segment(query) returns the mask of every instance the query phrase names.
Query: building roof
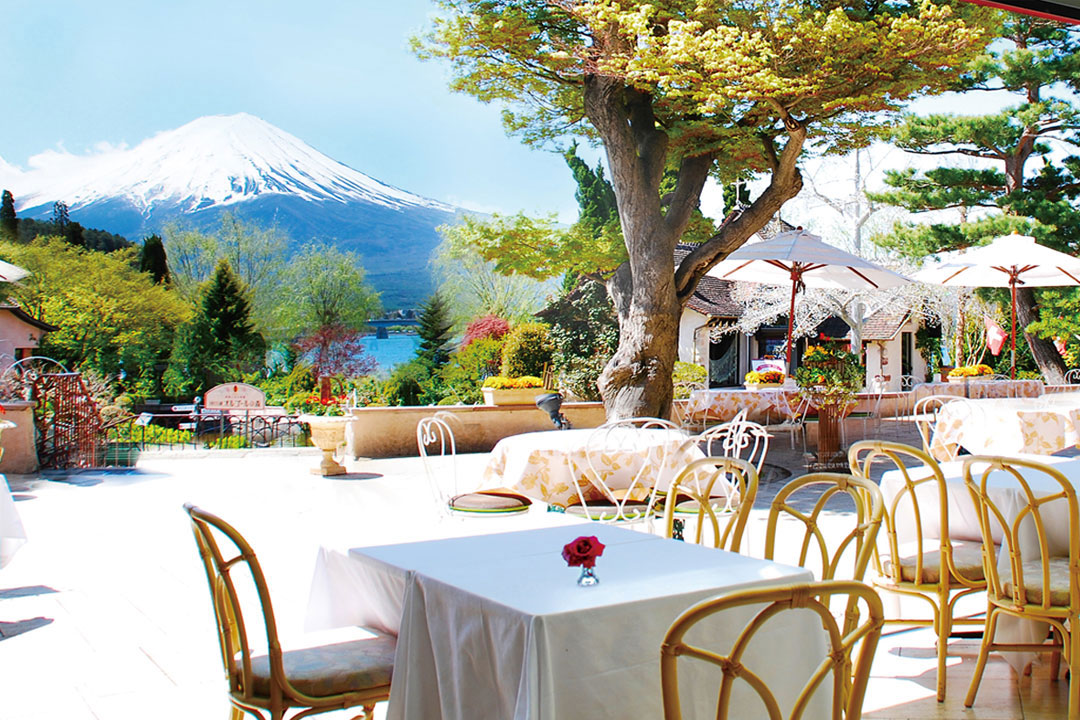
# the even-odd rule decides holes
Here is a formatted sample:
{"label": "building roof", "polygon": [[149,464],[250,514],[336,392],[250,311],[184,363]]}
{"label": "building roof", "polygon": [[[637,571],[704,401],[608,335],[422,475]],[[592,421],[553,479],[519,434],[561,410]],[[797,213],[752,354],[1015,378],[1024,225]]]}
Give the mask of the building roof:
{"label": "building roof", "polygon": [[862,339],[865,341],[890,340],[894,338],[909,318],[911,312],[904,308],[883,308],[866,319],[863,325]]}
{"label": "building roof", "polygon": [[[699,281],[691,298],[687,302],[685,306],[706,316],[733,319],[741,317],[743,311],[741,305],[731,296],[736,283],[706,275]],[[675,261],[677,265],[694,249],[693,245],[679,244],[675,250]]]}
{"label": "building roof", "polygon": [[0,310],[6,310],[12,313],[15,317],[24,322],[43,331],[49,332],[59,330],[59,327],[50,324],[34,318],[17,305],[9,304],[0,304]]}

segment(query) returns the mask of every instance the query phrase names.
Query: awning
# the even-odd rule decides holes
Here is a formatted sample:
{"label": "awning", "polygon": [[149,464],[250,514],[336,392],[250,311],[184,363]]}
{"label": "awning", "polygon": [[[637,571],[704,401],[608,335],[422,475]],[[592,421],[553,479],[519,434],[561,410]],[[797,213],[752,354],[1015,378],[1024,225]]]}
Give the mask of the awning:
{"label": "awning", "polygon": [[1010,2],[999,0],[964,0],[972,3],[1050,19],[1073,23],[1080,23],[1080,0],[1026,0],[1022,2]]}

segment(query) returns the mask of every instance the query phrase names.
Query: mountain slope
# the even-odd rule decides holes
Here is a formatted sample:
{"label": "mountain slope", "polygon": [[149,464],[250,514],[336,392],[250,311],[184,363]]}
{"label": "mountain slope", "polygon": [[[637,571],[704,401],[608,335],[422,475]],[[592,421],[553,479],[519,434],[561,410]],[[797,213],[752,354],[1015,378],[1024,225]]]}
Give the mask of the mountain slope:
{"label": "mountain slope", "polygon": [[207,230],[214,230],[222,212],[231,211],[243,218],[281,228],[298,244],[319,238],[360,254],[387,308],[415,306],[432,290],[426,262],[440,239],[434,228],[455,220],[458,209],[385,184],[336,161],[289,134],[251,115],[203,117],[175,130],[160,133],[132,148],[81,156],[53,152],[42,155],[37,167],[21,173],[7,165],[2,173],[14,194],[20,216],[48,217],[56,200],[67,202],[72,220],[138,239],[176,220]]}

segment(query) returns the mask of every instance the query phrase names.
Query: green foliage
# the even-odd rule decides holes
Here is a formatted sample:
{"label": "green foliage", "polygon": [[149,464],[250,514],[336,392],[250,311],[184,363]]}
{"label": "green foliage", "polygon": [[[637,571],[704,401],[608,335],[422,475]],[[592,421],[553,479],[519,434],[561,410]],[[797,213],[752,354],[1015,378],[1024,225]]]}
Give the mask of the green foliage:
{"label": "green foliage", "polygon": [[604,286],[595,281],[581,280],[571,291],[554,300],[538,315],[551,325],[550,336],[555,346],[554,363],[560,386],[584,400],[596,400],[600,398],[596,382],[617,346],[619,329],[615,313]]}
{"label": "green foliage", "polygon": [[250,373],[244,376],[244,381],[259,388],[265,393],[267,406],[284,406],[289,399],[296,395],[303,393],[310,393],[316,389],[316,381],[309,365],[297,363],[288,372],[278,373],[266,378],[261,371]]}
{"label": "green foliage", "polygon": [[14,200],[11,191],[4,189],[0,198],[0,239],[10,241],[17,239],[18,233],[18,220],[14,206]]}
{"label": "green foliage", "polygon": [[190,317],[190,310],[182,300],[163,286],[154,285],[149,277],[134,268],[134,250],[126,249],[107,254],[76,248],[59,238],[42,238],[29,243],[0,243],[0,256],[30,271],[31,275],[19,283],[8,286],[6,292],[30,315],[57,326],[57,330],[45,334],[38,353],[55,358],[68,367],[90,367],[105,376],[116,376],[122,369],[127,374],[126,386],[144,379],[151,383],[156,376],[155,365],[168,356],[177,328]]}
{"label": "green foliage", "polygon": [[584,401],[599,401],[601,397],[598,387],[597,382],[607,363],[608,358],[598,355],[584,357],[578,356],[564,356],[559,365],[559,387],[569,391],[578,398]]}
{"label": "green foliage", "polygon": [[345,407],[347,400],[347,395],[343,393],[336,395],[332,395],[323,401],[319,392],[315,390],[296,394],[288,399],[285,404],[286,410],[291,414],[302,415],[302,414],[322,416],[343,416],[345,412]]}
{"label": "green foliage", "polygon": [[372,376],[346,380],[346,386],[347,392],[352,393],[355,398],[357,407],[382,406],[389,404],[385,387],[385,382]]}
{"label": "green foliage", "polygon": [[708,379],[707,369],[698,364],[676,361],[674,365],[672,379],[674,383],[705,383]]}
{"label": "green foliage", "polygon": [[421,360],[414,360],[407,363],[403,363],[395,367],[390,377],[384,385],[387,404],[399,406],[414,406],[423,404],[422,399],[426,393],[425,387],[431,383],[431,368]]}
{"label": "green foliage", "polygon": [[418,356],[436,370],[441,367],[449,360],[449,347],[451,340],[451,330],[453,323],[451,319],[448,305],[440,293],[436,291],[423,305],[419,319],[420,326],[418,331],[421,341],[417,352]]}
{"label": "green foliage", "polygon": [[[88,249],[103,252],[110,252],[135,246],[122,236],[99,229],[89,228],[81,228],[82,236],[82,244]],[[40,237],[51,237],[56,235],[56,229],[51,221],[42,221],[29,218],[19,218],[18,223],[18,241],[22,243],[29,243]]]}
{"label": "green foliage", "polygon": [[498,373],[501,362],[503,342],[495,337],[485,337],[476,339],[451,355],[448,364],[442,368],[440,374],[446,386],[455,400],[463,404],[476,404],[482,402],[481,384],[486,378]]}
{"label": "green foliage", "polygon": [[800,397],[811,399],[816,405],[827,404],[845,405],[853,400],[863,387],[865,376],[865,369],[856,353],[825,346],[809,346],[803,356],[801,364],[795,371],[795,379],[799,389]]}
{"label": "green foliage", "polygon": [[914,338],[915,347],[923,358],[926,364],[926,378],[928,382],[932,376],[943,363],[942,342],[940,329],[933,329],[922,325],[916,332]]}
{"label": "green foliage", "polygon": [[205,449],[245,449],[251,447],[248,438],[242,435],[231,435],[207,441],[202,444]]}
{"label": "green foliage", "polygon": [[169,273],[166,252],[160,236],[152,234],[145,239],[141,248],[139,258],[139,268],[141,272],[147,273],[152,277],[155,284],[169,283]]}
{"label": "green foliage", "polygon": [[529,375],[542,376],[546,365],[552,364],[555,347],[550,337],[549,325],[541,323],[524,323],[515,327],[504,339],[502,354],[501,374],[511,378]]}
{"label": "green foliage", "polygon": [[164,427],[151,424],[143,426],[137,426],[132,423],[125,423],[109,430],[107,436],[109,440],[135,442],[145,445],[173,445],[186,444],[192,441],[192,431]]}
{"label": "green foliage", "polygon": [[227,261],[223,259],[218,262],[213,278],[205,289],[200,306],[193,321],[182,329],[177,338],[165,379],[167,389],[171,392],[183,395],[195,394],[222,381],[242,375],[261,365],[266,345],[261,335],[254,329],[251,318],[251,306],[247,288],[233,273]]}
{"label": "green foliage", "polygon": [[342,326],[355,331],[365,326],[368,320],[381,314],[381,307],[378,294],[367,282],[360,256],[355,253],[343,251],[329,244],[312,242],[304,245],[290,261],[282,276],[286,292],[282,296],[278,326],[285,329],[290,336],[317,328],[332,326]]}

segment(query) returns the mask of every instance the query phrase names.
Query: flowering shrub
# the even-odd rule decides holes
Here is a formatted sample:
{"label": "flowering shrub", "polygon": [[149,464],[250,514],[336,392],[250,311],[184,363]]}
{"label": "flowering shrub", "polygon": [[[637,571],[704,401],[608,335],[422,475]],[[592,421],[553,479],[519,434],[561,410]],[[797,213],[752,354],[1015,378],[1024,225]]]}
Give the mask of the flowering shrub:
{"label": "flowering shrub", "polygon": [[849,351],[822,346],[809,346],[803,356],[802,363],[795,373],[795,378],[801,397],[808,398],[817,405],[828,404],[846,404],[852,401],[864,384],[865,370],[859,361],[858,355]]}
{"label": "flowering shrub", "polygon": [[488,338],[496,340],[500,339],[510,331],[510,325],[508,321],[493,314],[489,314],[471,321],[466,327],[461,348],[468,347],[473,341]]}
{"label": "flowering shrub", "polygon": [[285,406],[290,413],[297,414],[332,416],[340,416],[344,415],[346,395],[332,396],[325,401],[321,400],[318,392],[296,394],[289,399]]}
{"label": "flowering shrub", "polygon": [[744,382],[748,383],[771,384],[780,384],[784,382],[785,378],[785,374],[779,371],[770,370],[764,371],[752,371],[747,373],[744,378]]}
{"label": "flowering shrub", "polygon": [[948,377],[955,378],[975,377],[984,376],[989,376],[993,374],[992,368],[984,364],[977,364],[979,365],[954,367],[948,374]]}
{"label": "flowering shrub", "polygon": [[524,376],[513,378],[502,376],[493,376],[487,378],[484,382],[482,387],[486,388],[501,389],[518,389],[543,388],[543,382],[540,378],[533,376]]}

